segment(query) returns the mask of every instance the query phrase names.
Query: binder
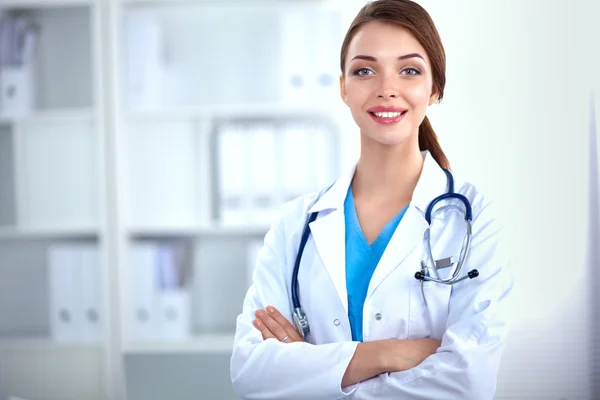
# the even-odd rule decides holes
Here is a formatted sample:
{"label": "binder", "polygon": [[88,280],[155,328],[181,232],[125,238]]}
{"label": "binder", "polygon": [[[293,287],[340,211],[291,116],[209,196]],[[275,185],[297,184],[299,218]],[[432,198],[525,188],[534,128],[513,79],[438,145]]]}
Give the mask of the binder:
{"label": "binder", "polygon": [[313,190],[319,191],[328,187],[336,180],[338,173],[338,168],[339,160],[338,158],[339,150],[337,146],[336,134],[330,127],[322,124],[314,126],[314,159],[315,169],[314,186]]}
{"label": "binder", "polygon": [[282,36],[281,40],[282,46],[282,64],[281,68],[282,74],[281,95],[284,103],[291,105],[308,105],[311,101],[309,84],[310,74],[310,60],[315,54],[310,54],[313,44],[307,40],[307,36],[310,32],[311,28],[311,24],[306,12],[302,12],[297,10],[284,13],[281,17],[281,24]]}
{"label": "binder", "polygon": [[31,113],[34,108],[35,94],[35,83],[34,56],[37,38],[28,19],[21,17],[14,17],[7,14],[0,14],[0,117],[22,117]]}
{"label": "binder", "polygon": [[155,267],[158,251],[156,245],[152,243],[135,243],[131,245],[129,252],[129,269],[128,283],[129,289],[127,317],[128,335],[131,340],[136,341],[149,341],[154,340],[160,337],[158,327],[158,319],[155,313],[156,309],[155,293],[157,284],[156,267]]}
{"label": "binder", "polygon": [[191,335],[190,304],[190,294],[185,290],[181,288],[174,288],[176,289],[163,290],[159,293],[157,301],[160,329],[160,338],[167,341],[176,340],[187,340]]}
{"label": "binder", "polygon": [[132,110],[147,110],[156,108],[161,105],[161,97],[163,93],[164,67],[163,65],[164,35],[158,21],[153,16],[142,13],[129,13],[126,23],[126,69],[128,106]]}
{"label": "binder", "polygon": [[249,213],[251,218],[250,221],[251,225],[269,226],[273,221],[278,211],[280,202],[278,198],[278,174],[276,133],[271,125],[264,124],[260,124],[252,127],[248,133],[251,142],[250,153],[251,158],[250,169],[249,190],[251,201]]}
{"label": "binder", "polygon": [[310,69],[311,73],[309,81],[310,96],[316,102],[320,104],[329,106],[340,102],[339,85],[339,78],[341,74],[341,70],[339,64],[339,49],[343,40],[341,36],[342,29],[339,14],[332,10],[322,9],[318,9],[311,17],[309,26],[310,26],[309,36],[307,39],[314,51],[310,58],[312,65]]}
{"label": "binder", "polygon": [[190,296],[184,285],[184,265],[183,248],[174,244],[163,244],[158,247],[156,267],[157,265],[159,284],[155,286],[155,314],[157,317],[157,331],[161,340],[184,340],[189,338],[191,333],[190,312]]}
{"label": "binder", "polygon": [[21,117],[29,115],[34,108],[34,69],[32,64],[16,66],[0,66],[0,117]]}
{"label": "binder", "polygon": [[249,200],[248,179],[249,151],[248,132],[237,124],[224,124],[217,135],[217,159],[220,192],[219,211],[221,224],[225,226],[246,226],[249,221]]}
{"label": "binder", "polygon": [[312,181],[313,157],[313,149],[310,142],[311,135],[302,124],[298,123],[287,124],[283,129],[283,148],[282,150],[284,162],[282,166],[283,174],[283,195],[284,201],[289,201],[307,193],[314,184]]}
{"label": "binder", "polygon": [[81,271],[80,258],[76,248],[68,244],[53,244],[48,247],[47,260],[49,291],[49,309],[51,337],[57,342],[76,342],[82,340],[83,327],[81,317]]}
{"label": "binder", "polygon": [[102,305],[102,278],[98,247],[95,245],[82,245],[79,250],[80,265],[82,280],[80,287],[82,292],[81,297],[82,301],[81,306],[82,334],[82,339],[87,342],[97,343],[102,341],[104,328],[104,311]]}

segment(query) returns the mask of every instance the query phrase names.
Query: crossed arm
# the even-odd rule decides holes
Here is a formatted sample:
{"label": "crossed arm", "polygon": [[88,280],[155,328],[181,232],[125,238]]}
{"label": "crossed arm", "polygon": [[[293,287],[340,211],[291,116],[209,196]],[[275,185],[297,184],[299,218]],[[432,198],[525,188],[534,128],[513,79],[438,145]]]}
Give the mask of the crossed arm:
{"label": "crossed arm", "polygon": [[[359,343],[349,365],[345,372],[341,386],[345,387],[368,379],[383,373],[404,371],[417,366],[430,355],[434,354],[441,344],[440,340],[425,338],[427,339],[408,340],[390,339]],[[287,344],[295,342],[304,342],[301,337],[290,323],[276,308],[270,306],[263,310],[256,311],[256,318],[253,322],[254,326],[260,331],[264,340],[273,338]]]}
{"label": "crossed arm", "polygon": [[[236,335],[230,367],[233,387],[240,397],[250,399],[276,399],[315,400],[352,397],[357,399],[390,398],[407,398],[423,400],[434,398],[471,400],[492,399],[495,391],[497,373],[507,333],[508,298],[514,282],[507,267],[507,261],[497,236],[499,230],[490,215],[483,211],[486,207],[480,206],[473,232],[473,245],[469,255],[470,264],[480,268],[481,276],[470,285],[455,285],[449,301],[446,328],[441,342],[430,339],[408,340],[391,339],[361,343],[347,341],[315,345],[303,342],[285,316],[290,314],[288,294],[284,289],[287,281],[281,265],[286,263],[284,225],[279,223],[267,236],[255,277],[262,284],[252,286],[246,297],[242,314],[238,317]],[[262,380],[268,370],[269,381]],[[267,303],[282,311],[271,310]]]}

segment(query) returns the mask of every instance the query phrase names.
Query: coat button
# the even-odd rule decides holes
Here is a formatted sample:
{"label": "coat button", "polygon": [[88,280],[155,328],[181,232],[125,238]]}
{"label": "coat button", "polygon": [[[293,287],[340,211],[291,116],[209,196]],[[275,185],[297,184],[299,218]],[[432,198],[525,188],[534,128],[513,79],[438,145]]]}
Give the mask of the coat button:
{"label": "coat button", "polygon": [[338,319],[334,319],[333,324],[334,326],[338,326],[340,325],[340,321]]}
{"label": "coat button", "polygon": [[377,313],[376,315],[375,313],[375,319],[378,321],[382,319],[382,317],[381,313]]}

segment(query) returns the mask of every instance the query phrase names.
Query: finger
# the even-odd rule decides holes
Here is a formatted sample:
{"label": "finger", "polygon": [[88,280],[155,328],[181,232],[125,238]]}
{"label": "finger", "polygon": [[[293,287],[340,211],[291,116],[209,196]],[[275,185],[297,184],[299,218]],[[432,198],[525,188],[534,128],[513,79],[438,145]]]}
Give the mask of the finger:
{"label": "finger", "polygon": [[262,321],[258,318],[254,320],[253,324],[261,333],[264,341],[265,340],[270,338],[274,338],[277,339],[273,333],[269,330],[265,324],[261,322]]}
{"label": "finger", "polygon": [[268,306],[267,309],[268,314],[281,326],[282,326],[286,333],[293,341],[304,341],[300,334],[296,331],[295,327],[273,306]]}
{"label": "finger", "polygon": [[267,313],[262,310],[260,310],[255,313],[260,320],[279,341],[287,336],[289,336],[285,329]]}

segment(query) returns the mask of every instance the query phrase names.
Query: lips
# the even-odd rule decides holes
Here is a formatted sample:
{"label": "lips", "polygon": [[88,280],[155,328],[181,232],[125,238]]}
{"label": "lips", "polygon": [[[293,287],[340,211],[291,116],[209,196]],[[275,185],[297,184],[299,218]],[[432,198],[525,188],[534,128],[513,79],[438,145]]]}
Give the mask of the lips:
{"label": "lips", "polygon": [[407,112],[407,109],[402,108],[398,107],[384,106],[377,106],[371,108],[367,110],[369,114],[375,122],[382,124],[394,124],[399,122],[403,119]]}

